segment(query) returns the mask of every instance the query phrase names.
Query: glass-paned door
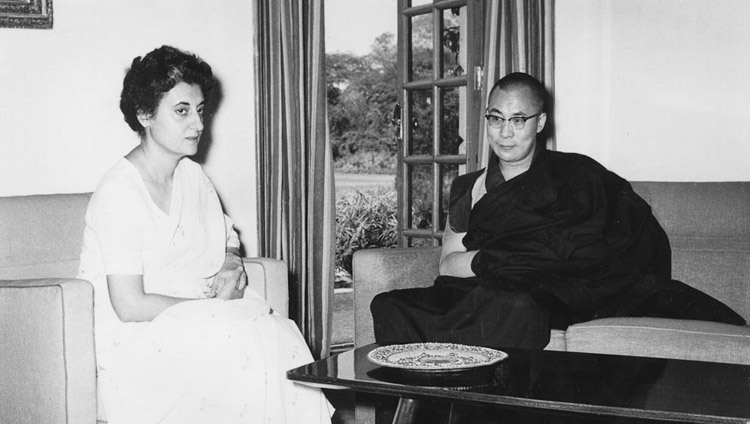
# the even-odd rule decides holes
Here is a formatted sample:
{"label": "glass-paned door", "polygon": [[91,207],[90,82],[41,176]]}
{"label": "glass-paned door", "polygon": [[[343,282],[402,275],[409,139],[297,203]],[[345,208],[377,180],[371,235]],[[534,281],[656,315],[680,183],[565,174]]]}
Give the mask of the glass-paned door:
{"label": "glass-paned door", "polygon": [[482,0],[399,0],[398,51],[399,73],[399,98],[401,123],[400,138],[401,142],[397,177],[399,221],[399,244],[403,246],[438,246],[446,223],[450,185],[456,176],[476,169],[481,114]]}

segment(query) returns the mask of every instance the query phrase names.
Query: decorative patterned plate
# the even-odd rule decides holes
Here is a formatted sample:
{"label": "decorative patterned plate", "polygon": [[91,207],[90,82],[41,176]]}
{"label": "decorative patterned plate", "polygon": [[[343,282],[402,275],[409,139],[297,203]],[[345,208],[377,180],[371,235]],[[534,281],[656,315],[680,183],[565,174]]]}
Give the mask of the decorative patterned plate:
{"label": "decorative patterned plate", "polygon": [[505,359],[507,354],[501,351],[484,347],[447,343],[412,343],[410,344],[399,344],[380,347],[369,352],[368,359],[381,366],[414,371],[436,371],[440,372],[453,371],[458,371],[490,365]]}

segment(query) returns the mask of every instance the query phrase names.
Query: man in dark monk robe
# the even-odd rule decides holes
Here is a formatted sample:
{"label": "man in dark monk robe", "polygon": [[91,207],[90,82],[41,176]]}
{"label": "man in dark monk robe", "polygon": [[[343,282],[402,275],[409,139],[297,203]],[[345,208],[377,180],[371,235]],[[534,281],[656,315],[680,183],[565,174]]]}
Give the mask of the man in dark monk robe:
{"label": "man in dark monk robe", "polygon": [[564,329],[575,323],[606,317],[657,317],[714,321],[744,326],[744,319],[721,302],[681,282],[671,279],[671,251],[667,236],[651,212],[650,206],[635,193],[628,182],[584,155],[544,150],[537,145],[537,136],[544,128],[548,116],[544,111],[546,93],[542,84],[527,74],[513,73],[499,80],[490,92],[486,113],[488,141],[492,152],[486,169],[455,178],[451,188],[448,224],[444,232],[439,276],[432,287],[397,290],[377,295],[371,305],[376,340],[380,345],[415,342],[448,342],[495,347],[543,348],[549,343],[550,329]]}

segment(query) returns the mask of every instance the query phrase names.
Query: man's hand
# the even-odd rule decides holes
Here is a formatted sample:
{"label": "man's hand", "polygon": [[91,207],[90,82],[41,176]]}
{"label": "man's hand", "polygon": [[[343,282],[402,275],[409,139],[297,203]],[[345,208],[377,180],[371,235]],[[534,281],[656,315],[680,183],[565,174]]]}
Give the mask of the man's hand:
{"label": "man's hand", "polygon": [[220,270],[216,275],[207,297],[214,297],[226,300],[241,298],[243,297],[245,287],[247,286],[247,277],[242,260],[238,254],[234,253],[227,253],[224,264]]}

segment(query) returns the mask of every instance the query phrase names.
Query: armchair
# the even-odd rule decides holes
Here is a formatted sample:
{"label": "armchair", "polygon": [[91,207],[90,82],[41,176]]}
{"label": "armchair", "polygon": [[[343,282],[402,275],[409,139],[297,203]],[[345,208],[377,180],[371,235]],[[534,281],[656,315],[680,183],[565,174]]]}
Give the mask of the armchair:
{"label": "armchair", "polygon": [[[106,423],[106,411],[97,395],[94,341],[93,287],[88,281],[75,279],[83,234],[84,216],[91,193],[0,197],[0,341],[0,374],[3,380],[0,392],[0,423],[42,423],[87,424]],[[288,316],[287,266],[283,261],[267,258],[244,258],[250,287],[265,297],[276,312]]]}

